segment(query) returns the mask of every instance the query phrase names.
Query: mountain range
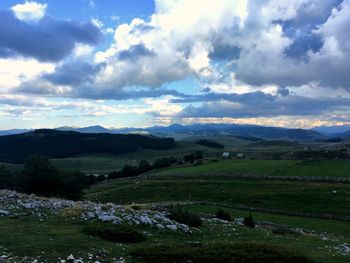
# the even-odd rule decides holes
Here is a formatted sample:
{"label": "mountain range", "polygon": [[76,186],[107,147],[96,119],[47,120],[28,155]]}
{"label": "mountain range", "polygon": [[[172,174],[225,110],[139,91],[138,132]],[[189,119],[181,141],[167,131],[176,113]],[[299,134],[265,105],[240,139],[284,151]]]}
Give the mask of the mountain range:
{"label": "mountain range", "polygon": [[[195,124],[187,125],[173,124],[169,126],[155,126],[144,128],[106,128],[98,125],[85,127],[75,127],[65,126],[56,128],[55,130],[64,131],[73,131],[83,133],[100,133],[123,134],[135,133],[144,134],[151,134],[159,136],[185,137],[186,136],[227,135],[247,136],[265,139],[278,139],[301,140],[317,140],[336,137],[345,138],[350,138],[350,125],[336,126],[321,126],[313,128],[309,130],[305,129],[297,129],[251,125],[225,124]],[[19,134],[32,131],[28,129],[13,129],[0,131],[0,136],[6,135]]]}

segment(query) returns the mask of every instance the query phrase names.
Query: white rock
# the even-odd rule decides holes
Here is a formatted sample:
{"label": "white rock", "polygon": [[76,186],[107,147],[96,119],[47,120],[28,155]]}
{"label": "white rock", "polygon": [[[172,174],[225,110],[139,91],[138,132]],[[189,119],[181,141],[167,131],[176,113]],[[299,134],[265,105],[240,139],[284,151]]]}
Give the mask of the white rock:
{"label": "white rock", "polygon": [[179,228],[175,225],[167,225],[166,227],[171,230],[175,231]]}
{"label": "white rock", "polygon": [[74,256],[72,254],[68,256],[67,259],[68,261],[72,261],[75,260]]}
{"label": "white rock", "polygon": [[2,215],[6,216],[10,214],[10,212],[5,210],[0,209],[0,217]]}

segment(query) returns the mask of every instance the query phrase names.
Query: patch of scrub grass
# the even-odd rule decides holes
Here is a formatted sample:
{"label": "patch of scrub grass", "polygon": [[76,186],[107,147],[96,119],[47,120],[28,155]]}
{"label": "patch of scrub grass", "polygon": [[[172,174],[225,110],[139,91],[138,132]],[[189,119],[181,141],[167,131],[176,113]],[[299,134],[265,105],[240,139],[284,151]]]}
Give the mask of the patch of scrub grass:
{"label": "patch of scrub grass", "polygon": [[205,244],[207,245],[192,247],[194,246],[177,245],[167,246],[167,245],[147,247],[136,249],[130,253],[133,257],[142,259],[151,262],[187,262],[189,261],[195,263],[228,263],[232,262],[243,263],[251,263],[255,262],[264,263],[276,262],[283,263],[307,263],[312,262],[310,259],[300,253],[277,246],[252,243],[233,243],[231,244]]}

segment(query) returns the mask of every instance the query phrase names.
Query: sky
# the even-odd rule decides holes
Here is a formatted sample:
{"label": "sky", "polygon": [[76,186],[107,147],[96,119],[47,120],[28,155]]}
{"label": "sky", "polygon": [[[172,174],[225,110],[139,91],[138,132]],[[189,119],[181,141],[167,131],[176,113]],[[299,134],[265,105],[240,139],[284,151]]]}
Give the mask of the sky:
{"label": "sky", "polygon": [[52,128],[64,126],[83,127],[93,125],[101,125],[105,127],[146,127],[156,125],[203,123],[230,123],[303,128],[350,124],[350,0],[127,0],[40,0],[34,1],[0,0],[0,129],[27,128]]}

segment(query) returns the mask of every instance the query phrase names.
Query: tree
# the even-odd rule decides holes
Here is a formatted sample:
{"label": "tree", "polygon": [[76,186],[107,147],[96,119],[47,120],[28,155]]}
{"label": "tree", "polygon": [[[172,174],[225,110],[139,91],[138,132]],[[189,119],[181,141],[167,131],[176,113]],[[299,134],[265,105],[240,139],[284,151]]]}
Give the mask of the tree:
{"label": "tree", "polygon": [[138,173],[141,174],[146,172],[152,169],[152,167],[147,160],[141,160],[138,165]]}
{"label": "tree", "polygon": [[184,162],[192,162],[190,163],[194,162],[195,158],[195,154],[194,153],[190,153],[192,154],[186,155],[183,157]]}
{"label": "tree", "polygon": [[157,159],[153,164],[153,168],[158,169],[165,168],[170,166],[172,162],[172,159],[168,158],[159,158],[161,159]]}
{"label": "tree", "polygon": [[196,160],[201,159],[203,159],[203,152],[201,151],[197,151],[195,154],[195,158]]}
{"label": "tree", "polygon": [[245,217],[243,223],[244,225],[251,228],[255,228],[255,222],[251,214],[248,215],[250,216]]}
{"label": "tree", "polygon": [[127,164],[125,165],[124,165],[122,169],[121,168],[120,172],[123,178],[124,177],[129,177],[136,176],[137,174],[137,172],[138,168],[134,166]]}
{"label": "tree", "polygon": [[13,185],[13,178],[11,172],[5,167],[4,166],[0,166],[0,189],[12,189]]}
{"label": "tree", "polygon": [[57,194],[57,189],[60,184],[60,178],[59,171],[51,162],[47,157],[38,155],[33,155],[26,160],[21,181],[21,188],[24,192],[47,196],[51,196]]}
{"label": "tree", "polygon": [[60,173],[59,179],[57,187],[57,195],[62,196],[70,199],[77,200],[81,198],[83,194],[83,190],[89,186],[89,180],[86,175],[78,171],[66,171]]}

